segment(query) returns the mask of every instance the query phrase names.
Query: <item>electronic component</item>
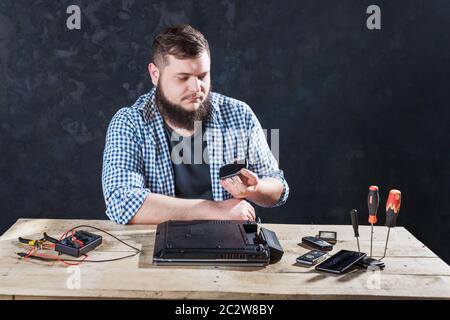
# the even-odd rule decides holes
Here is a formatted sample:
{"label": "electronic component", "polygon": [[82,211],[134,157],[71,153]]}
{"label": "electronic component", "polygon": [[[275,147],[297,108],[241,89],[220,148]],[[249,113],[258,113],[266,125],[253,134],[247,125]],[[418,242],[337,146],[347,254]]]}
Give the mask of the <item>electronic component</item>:
{"label": "electronic component", "polygon": [[248,167],[248,163],[246,159],[244,160],[240,160],[234,162],[234,163],[223,165],[219,170],[219,176],[221,180],[225,179],[230,178],[234,176],[239,175],[240,170],[244,168],[247,169]]}
{"label": "electronic component", "polygon": [[260,239],[266,243],[269,249],[270,257],[270,263],[274,263],[280,261],[284,253],[284,251],[275,233],[275,232],[272,231],[268,229],[261,227],[260,230],[259,235]]}
{"label": "electronic component", "polygon": [[316,250],[312,250],[305,254],[296,258],[296,261],[301,264],[309,265],[313,265],[315,264],[326,256],[326,253],[321,251]]}
{"label": "electronic component", "polygon": [[[66,231],[58,240],[44,233],[43,239],[35,240],[19,237],[19,242],[27,245],[31,248],[27,253],[23,252],[17,252],[17,255],[22,259],[32,259],[50,262],[57,261],[69,266],[79,265],[84,262],[111,262],[133,257],[142,252],[141,250],[127,243],[110,233],[94,226],[84,225],[80,225]],[[83,227],[90,228],[104,233],[115,239],[126,246],[134,250],[135,252],[131,254],[115,258],[99,260],[88,260],[87,252],[91,251],[102,243],[102,237],[82,230],[76,231],[75,230]],[[76,257],[84,256],[82,259],[68,259],[59,257],[62,253]],[[58,256],[52,255],[45,253],[40,253],[40,251],[53,250],[58,251]]]}
{"label": "electronic component", "polygon": [[375,268],[384,269],[385,265],[384,262],[381,261],[370,257],[364,257],[366,258],[362,259],[355,264],[358,266],[364,268],[368,268],[370,267]]}
{"label": "electronic component", "polygon": [[182,221],[171,220],[158,224],[156,232],[153,261],[156,265],[227,265],[250,266],[265,266],[280,260],[284,252],[274,232],[264,228],[260,228],[256,222],[252,221],[248,222],[233,220],[204,220]]}
{"label": "electronic component", "polygon": [[367,254],[354,251],[345,250],[341,250],[335,254],[315,267],[316,270],[321,271],[339,274],[345,273],[347,271],[360,260],[366,257]]}
{"label": "electronic component", "polygon": [[319,231],[318,238],[327,242],[331,244],[336,244],[337,240],[337,232],[333,231]]}
{"label": "electronic component", "polygon": [[102,237],[86,231],[79,230],[61,240],[57,240],[51,237],[44,233],[44,237],[46,240],[55,244],[55,251],[61,254],[66,254],[75,257],[79,257],[94,249],[102,243]]}
{"label": "electronic component", "polygon": [[302,238],[302,243],[309,246],[319,250],[325,251],[329,251],[332,250],[333,247],[334,246],[329,243],[316,237],[307,236]]}

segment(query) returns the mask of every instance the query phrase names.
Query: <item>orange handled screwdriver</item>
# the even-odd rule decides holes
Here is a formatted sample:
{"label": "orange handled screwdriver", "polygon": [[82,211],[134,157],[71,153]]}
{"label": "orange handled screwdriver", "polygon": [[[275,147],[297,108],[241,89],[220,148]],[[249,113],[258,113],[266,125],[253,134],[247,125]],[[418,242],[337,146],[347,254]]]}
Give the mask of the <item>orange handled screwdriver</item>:
{"label": "orange handled screwdriver", "polygon": [[369,188],[368,199],[367,198],[368,205],[369,217],[368,221],[371,225],[371,231],[370,252],[370,258],[372,255],[373,233],[373,225],[377,223],[377,212],[379,204],[379,196],[378,187],[376,186],[370,186]]}
{"label": "orange handled screwdriver", "polygon": [[387,247],[389,238],[390,229],[396,226],[396,223],[398,215],[400,210],[401,204],[401,192],[398,190],[393,189],[389,193],[388,199],[386,205],[386,221],[385,225],[388,227],[388,231],[387,236],[383,257],[380,260],[384,258],[386,254]]}

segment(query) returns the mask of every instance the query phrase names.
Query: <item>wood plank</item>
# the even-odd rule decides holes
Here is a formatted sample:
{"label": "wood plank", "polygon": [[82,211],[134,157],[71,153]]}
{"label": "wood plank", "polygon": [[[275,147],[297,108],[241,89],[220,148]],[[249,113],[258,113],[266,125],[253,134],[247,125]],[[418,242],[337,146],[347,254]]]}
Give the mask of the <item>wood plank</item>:
{"label": "wood plank", "polygon": [[[240,299],[245,298],[255,298],[262,299],[266,298],[285,299],[333,297],[338,298],[441,298],[450,299],[450,277],[442,276],[383,275],[364,272],[357,272],[340,276],[312,273],[301,274],[281,273],[269,273],[262,276],[257,272],[248,272],[213,270],[197,270],[173,269],[169,272],[159,269],[127,271],[124,277],[124,270],[113,269],[108,272],[82,272],[81,284],[82,288],[78,290],[66,289],[67,273],[62,269],[55,270],[52,276],[43,281],[38,281],[40,270],[31,269],[20,277],[9,277],[1,280],[0,294],[58,296],[70,296],[103,298],[110,297],[133,298],[197,298],[201,299],[214,298]],[[374,280],[379,279],[379,287],[373,287]],[[11,270],[12,276],[18,270]]]}

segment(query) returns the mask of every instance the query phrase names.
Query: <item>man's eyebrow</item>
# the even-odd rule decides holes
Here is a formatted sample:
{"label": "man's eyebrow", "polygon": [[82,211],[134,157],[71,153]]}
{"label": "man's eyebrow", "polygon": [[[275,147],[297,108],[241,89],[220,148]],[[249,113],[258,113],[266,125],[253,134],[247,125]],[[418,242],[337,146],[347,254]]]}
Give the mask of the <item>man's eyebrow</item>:
{"label": "man's eyebrow", "polygon": [[[188,73],[180,72],[181,73],[176,73],[176,75],[188,76],[193,75],[192,73]],[[200,73],[200,75],[207,74],[205,73],[209,73],[209,71],[205,71],[205,72]]]}

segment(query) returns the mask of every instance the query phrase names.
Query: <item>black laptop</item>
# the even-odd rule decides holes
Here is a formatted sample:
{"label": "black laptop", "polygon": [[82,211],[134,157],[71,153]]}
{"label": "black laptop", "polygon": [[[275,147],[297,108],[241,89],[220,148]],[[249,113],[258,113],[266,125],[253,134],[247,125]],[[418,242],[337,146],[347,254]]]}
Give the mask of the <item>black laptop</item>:
{"label": "black laptop", "polygon": [[249,266],[265,266],[281,259],[283,251],[274,232],[264,228],[260,228],[255,222],[224,220],[197,220],[193,221],[169,221],[159,224],[156,232],[153,262],[158,265],[226,265]]}

